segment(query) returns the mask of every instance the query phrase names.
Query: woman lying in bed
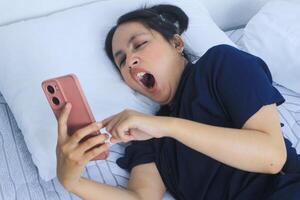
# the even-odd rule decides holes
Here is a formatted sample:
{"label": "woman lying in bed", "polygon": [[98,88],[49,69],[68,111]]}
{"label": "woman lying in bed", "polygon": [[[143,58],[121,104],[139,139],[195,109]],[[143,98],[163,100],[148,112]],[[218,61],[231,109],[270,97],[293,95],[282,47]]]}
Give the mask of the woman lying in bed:
{"label": "woman lying in bed", "polygon": [[[69,138],[66,132],[66,123],[71,106],[67,105],[64,109],[59,120],[59,136],[57,149],[58,161],[57,171],[59,180],[66,189],[85,199],[148,199],[152,200],[161,199],[167,189],[177,199],[212,199],[300,199],[300,161],[290,142],[282,136],[277,106],[284,102],[284,98],[272,85],[271,75],[265,63],[259,58],[230,46],[222,45],[212,47],[196,62],[192,64],[191,55],[185,50],[181,34],[188,28],[188,17],[180,8],[169,5],[159,5],[154,7],[140,9],[121,16],[116,24],[107,35],[105,48],[108,56],[118,69],[126,84],[136,91],[159,103],[162,107],[156,117],[130,110],[126,110],[97,123],[88,126],[78,131]],[[103,136],[97,136],[83,143],[78,143],[84,136],[104,126],[113,136],[112,142],[133,142],[127,147],[124,157],[116,161],[120,167],[128,169],[131,173],[127,189],[122,189],[99,183],[80,177],[87,162],[96,155],[107,150],[107,144],[89,151],[86,150],[107,139]]]}

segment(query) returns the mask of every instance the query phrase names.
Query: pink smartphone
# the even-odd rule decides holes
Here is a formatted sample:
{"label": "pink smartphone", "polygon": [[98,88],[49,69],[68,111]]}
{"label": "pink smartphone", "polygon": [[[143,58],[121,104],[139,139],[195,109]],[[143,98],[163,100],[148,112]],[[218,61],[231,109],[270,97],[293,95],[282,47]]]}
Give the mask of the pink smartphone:
{"label": "pink smartphone", "polygon": [[[94,117],[89,106],[86,98],[81,87],[78,79],[75,74],[69,74],[67,75],[49,79],[42,82],[42,88],[51,107],[55,115],[56,119],[58,119],[61,110],[64,105],[68,102],[72,103],[72,108],[69,116],[67,124],[68,128],[68,134],[70,135],[79,129],[84,127],[95,121]],[[103,153],[102,153],[91,160],[102,160],[108,158],[108,151]],[[91,137],[102,133],[99,131],[96,132],[91,134],[83,138],[80,143],[85,141]],[[101,145],[101,144],[94,146],[97,147]]]}

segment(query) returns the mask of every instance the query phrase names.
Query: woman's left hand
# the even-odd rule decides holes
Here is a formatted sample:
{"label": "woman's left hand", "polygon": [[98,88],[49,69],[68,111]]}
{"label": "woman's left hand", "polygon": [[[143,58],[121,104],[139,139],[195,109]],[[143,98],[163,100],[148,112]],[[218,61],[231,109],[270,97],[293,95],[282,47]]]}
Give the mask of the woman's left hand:
{"label": "woman's left hand", "polygon": [[103,125],[106,129],[112,136],[111,142],[114,143],[122,141],[123,142],[128,142],[134,140],[147,140],[153,138],[157,138],[164,137],[168,133],[168,129],[170,126],[170,118],[148,115],[132,110],[127,109],[117,114],[105,119],[102,121]]}

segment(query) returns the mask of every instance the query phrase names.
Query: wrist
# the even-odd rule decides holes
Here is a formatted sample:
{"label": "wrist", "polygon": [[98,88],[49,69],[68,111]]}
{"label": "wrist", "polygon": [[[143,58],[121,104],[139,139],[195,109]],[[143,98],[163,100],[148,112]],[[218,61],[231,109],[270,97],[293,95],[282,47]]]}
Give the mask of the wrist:
{"label": "wrist", "polygon": [[164,117],[166,122],[165,121],[166,126],[166,130],[163,133],[163,137],[170,137],[175,138],[176,134],[176,132],[178,125],[177,127],[178,122],[178,118],[172,117]]}
{"label": "wrist", "polygon": [[75,192],[79,185],[81,185],[80,182],[82,182],[82,178],[81,176],[78,180],[78,181],[70,183],[63,184],[64,188],[68,191],[74,193],[75,193]]}

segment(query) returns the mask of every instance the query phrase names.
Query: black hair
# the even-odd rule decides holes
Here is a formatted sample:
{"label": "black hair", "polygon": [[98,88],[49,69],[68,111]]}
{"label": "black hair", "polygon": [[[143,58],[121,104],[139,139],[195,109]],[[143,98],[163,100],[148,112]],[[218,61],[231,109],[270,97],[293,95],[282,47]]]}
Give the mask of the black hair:
{"label": "black hair", "polygon": [[[187,31],[189,21],[188,17],[182,9],[178,7],[173,5],[164,4],[160,4],[150,7],[145,6],[139,9],[130,12],[123,15],[117,20],[117,24],[111,28],[107,35],[105,42],[105,50],[107,55],[113,64],[118,68],[114,60],[112,49],[112,39],[115,32],[118,26],[124,23],[128,22],[132,22],[134,21],[142,23],[146,27],[152,29],[160,33],[165,40],[169,41],[174,38],[174,34],[178,34],[181,35],[186,29]],[[185,48],[183,51],[183,55],[186,59],[190,61],[197,56],[190,54]]]}

